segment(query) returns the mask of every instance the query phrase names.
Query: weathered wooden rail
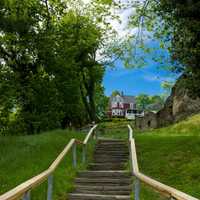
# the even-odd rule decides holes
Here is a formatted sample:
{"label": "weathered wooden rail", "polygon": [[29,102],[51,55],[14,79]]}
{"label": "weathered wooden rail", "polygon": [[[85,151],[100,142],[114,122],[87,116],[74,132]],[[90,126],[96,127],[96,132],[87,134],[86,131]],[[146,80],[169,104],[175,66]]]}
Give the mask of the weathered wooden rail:
{"label": "weathered wooden rail", "polygon": [[135,141],[133,137],[133,131],[130,125],[128,125],[129,131],[129,141],[130,157],[132,172],[132,174],[135,178],[135,186],[134,190],[135,200],[139,200],[140,186],[140,181],[141,181],[146,184],[153,188],[154,190],[158,192],[162,195],[172,200],[198,200],[198,199],[185,193],[174,188],[166,185],[147,176],[141,173],[138,166],[136,150]]}
{"label": "weathered wooden rail", "polygon": [[47,196],[47,200],[52,200],[53,182],[53,174],[56,169],[61,162],[71,149],[72,149],[73,161],[73,166],[76,167],[77,165],[76,145],[82,145],[83,149],[82,156],[82,161],[85,162],[86,160],[86,155],[87,145],[89,141],[89,140],[94,133],[94,131],[97,126],[98,125],[94,125],[86,136],[83,142],[73,138],[69,142],[64,149],[53,162],[49,167],[49,168],[36,176],[28,180],[9,191],[0,196],[0,200],[18,200],[16,199],[30,200],[31,198],[31,190],[42,183],[47,180],[48,182]]}

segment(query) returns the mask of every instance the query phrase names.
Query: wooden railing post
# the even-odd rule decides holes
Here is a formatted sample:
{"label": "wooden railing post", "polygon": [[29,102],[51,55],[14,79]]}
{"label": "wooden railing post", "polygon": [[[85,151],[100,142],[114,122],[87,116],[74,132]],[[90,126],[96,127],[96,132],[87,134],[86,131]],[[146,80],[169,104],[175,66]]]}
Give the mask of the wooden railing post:
{"label": "wooden railing post", "polygon": [[76,143],[74,143],[73,146],[73,166],[76,167],[77,165],[77,154],[76,147]]}
{"label": "wooden railing post", "polygon": [[140,198],[140,180],[136,178],[135,179],[134,183],[135,181],[135,193],[134,191],[135,200],[139,200]]}
{"label": "wooden railing post", "polygon": [[53,176],[51,173],[48,177],[48,183],[47,196],[47,200],[52,200],[53,186]]}
{"label": "wooden railing post", "polygon": [[22,199],[25,200],[30,200],[31,198],[31,196],[30,191],[27,191],[24,195]]}

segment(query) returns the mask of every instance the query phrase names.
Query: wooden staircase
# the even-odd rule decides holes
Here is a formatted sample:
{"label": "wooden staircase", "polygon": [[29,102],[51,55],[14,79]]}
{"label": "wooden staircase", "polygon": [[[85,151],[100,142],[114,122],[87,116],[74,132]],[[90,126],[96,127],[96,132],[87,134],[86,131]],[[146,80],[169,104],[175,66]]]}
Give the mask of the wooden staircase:
{"label": "wooden staircase", "polygon": [[131,176],[130,172],[126,171],[125,169],[129,156],[127,143],[123,140],[106,139],[102,139],[98,141],[95,149],[93,163],[89,163],[88,171],[79,172],[77,177],[75,180],[75,190],[69,194],[69,200],[130,200],[131,186]]}

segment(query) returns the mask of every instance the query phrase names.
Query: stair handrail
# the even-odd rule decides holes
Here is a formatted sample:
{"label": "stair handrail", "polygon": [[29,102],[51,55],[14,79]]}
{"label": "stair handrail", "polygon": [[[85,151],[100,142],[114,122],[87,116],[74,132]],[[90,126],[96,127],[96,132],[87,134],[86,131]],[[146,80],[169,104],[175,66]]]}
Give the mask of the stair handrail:
{"label": "stair handrail", "polygon": [[135,200],[139,200],[140,186],[140,181],[148,185],[158,192],[164,196],[168,197],[172,200],[200,200],[196,198],[185,193],[170,186],[164,184],[156,180],[145,175],[139,171],[138,163],[137,158],[136,148],[135,144],[135,140],[133,137],[133,131],[130,125],[127,125],[129,130],[129,141],[130,157],[131,163],[130,161],[131,166],[132,174],[136,178],[135,183],[135,191],[134,196],[135,194]]}
{"label": "stair handrail", "polygon": [[47,199],[48,200],[52,200],[53,177],[53,173],[64,158],[71,149],[73,148],[73,165],[75,168],[77,164],[76,149],[76,145],[83,145],[82,160],[84,163],[86,160],[86,146],[88,143],[90,138],[94,132],[94,131],[98,125],[94,125],[90,130],[86,136],[83,142],[74,138],[71,139],[68,143],[63,150],[56,158],[48,168],[42,172],[35,176],[20,184],[14,188],[5,193],[1,195],[0,196],[0,200],[16,200],[21,198],[24,200],[30,200],[31,198],[30,192],[31,190],[45,181],[48,180]]}

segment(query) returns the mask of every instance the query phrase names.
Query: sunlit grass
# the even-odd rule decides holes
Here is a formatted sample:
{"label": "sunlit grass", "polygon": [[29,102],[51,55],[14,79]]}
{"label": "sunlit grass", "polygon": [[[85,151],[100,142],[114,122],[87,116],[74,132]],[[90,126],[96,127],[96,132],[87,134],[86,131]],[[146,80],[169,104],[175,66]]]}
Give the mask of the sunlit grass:
{"label": "sunlit grass", "polygon": [[[185,120],[173,125],[163,128],[142,132],[136,132],[134,129],[134,134],[136,142],[138,160],[139,164],[140,171],[149,176],[161,182],[176,188],[184,192],[194,196],[200,199],[200,136],[200,115],[195,115]],[[105,126],[104,133],[103,132],[104,137],[123,138],[127,140],[128,130],[123,121],[123,127],[117,130],[115,128],[117,125],[113,124],[109,126]],[[144,184],[141,184],[141,192],[140,194],[141,200],[164,200],[168,198],[163,197],[148,186]],[[118,126],[120,126],[121,122],[119,122]]]}
{"label": "sunlit grass", "polygon": [[[82,140],[86,135],[72,131],[62,130],[57,130],[37,135],[23,136],[2,136],[0,139],[0,192],[1,194],[11,189],[19,184],[36,175],[49,167],[52,162],[63,149],[67,144],[72,137]],[[73,189],[73,180],[76,175],[77,170],[85,168],[85,165],[81,164],[82,148],[78,146],[77,150],[78,166],[76,170],[72,165],[72,153],[67,154],[66,158],[62,161],[60,165],[56,170],[54,174],[54,186],[53,191],[54,199],[66,199],[67,193]],[[46,195],[47,183],[45,182],[32,191],[32,199],[39,200],[45,199]],[[88,149],[89,158],[91,158],[94,143],[91,144]]]}
{"label": "sunlit grass", "polygon": [[187,119],[175,124],[171,125],[167,127],[162,128],[153,130],[151,131],[145,131],[142,133],[147,134],[145,133],[152,134],[167,135],[176,136],[181,135],[196,136],[200,136],[200,115],[195,115],[191,117],[188,117]]}

